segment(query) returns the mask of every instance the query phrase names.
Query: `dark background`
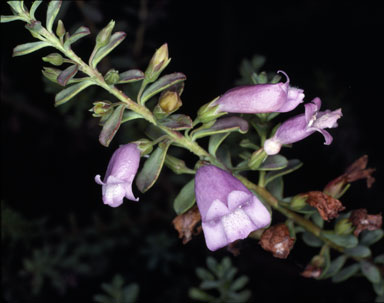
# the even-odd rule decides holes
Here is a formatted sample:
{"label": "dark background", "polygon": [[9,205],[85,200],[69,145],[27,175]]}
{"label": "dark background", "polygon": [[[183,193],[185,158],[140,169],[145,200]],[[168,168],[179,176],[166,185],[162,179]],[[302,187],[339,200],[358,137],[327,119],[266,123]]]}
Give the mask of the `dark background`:
{"label": "dark background", "polygon": [[[127,38],[111,57],[115,55],[125,59],[126,66],[144,69],[153,51],[167,41],[172,60],[166,72],[185,72],[187,79],[182,98],[184,106],[179,110],[193,117],[197,108],[234,86],[241,60],[259,54],[266,56],[267,62],[263,69],[270,71],[284,70],[290,77],[291,84],[305,90],[306,102],[317,96],[323,100],[323,108],[336,109],[341,107],[344,115],[337,129],[331,130],[334,140],[331,146],[324,146],[322,137],[318,134],[296,144],[293,150],[286,150],[286,155],[299,158],[306,164],[301,170],[286,178],[286,193],[290,195],[311,190],[321,190],[326,183],[343,172],[348,165],[364,154],[369,154],[369,166],[376,168],[376,183],[368,191],[363,181],[355,183],[343,198],[343,203],[348,209],[367,208],[370,213],[377,213],[383,210],[382,111],[383,94],[382,75],[383,57],[382,34],[384,24],[379,2],[321,1],[299,1],[282,3],[274,1],[148,1],[143,45],[137,44],[137,30],[143,23],[138,14],[143,1],[112,2],[94,1],[87,4],[97,12],[81,11],[82,1],[69,4],[62,18],[68,29],[83,24],[99,30],[112,19],[117,21],[117,30],[127,30]],[[87,110],[93,100],[84,101],[87,105],[69,108],[67,113],[53,107],[54,94],[47,92],[40,71],[43,65],[40,57],[51,52],[47,48],[27,56],[12,58],[12,47],[33,40],[21,21],[1,25],[1,89],[2,111],[1,199],[28,219],[47,218],[50,227],[67,224],[69,213],[76,217],[80,228],[89,226],[92,213],[97,213],[108,222],[115,211],[101,203],[101,188],[92,180],[96,174],[103,174],[113,149],[121,143],[129,142],[129,138],[121,136],[107,149],[99,144],[97,139],[100,128]],[[254,241],[246,240],[240,256],[231,259],[249,278],[254,302],[281,302],[285,300],[320,302],[370,302],[374,297],[370,284],[360,277],[341,284],[301,278],[300,273],[316,251],[298,242],[287,260],[278,260],[266,253]],[[159,292],[155,300],[180,300],[190,286],[198,284],[193,268],[204,265],[205,256],[211,255],[221,258],[227,251],[212,253],[205,248],[202,235],[183,247],[178,240],[169,249],[184,255],[181,262],[169,265],[170,273],[165,274],[158,268],[147,270],[144,264],[146,258],[138,256],[135,243],[127,250],[111,252],[106,258],[114,259],[106,275],[90,280],[83,279],[62,298],[85,298],[100,289],[93,284],[110,279],[115,270],[121,270],[128,278],[128,282],[139,281],[143,299],[151,292]],[[140,195],[140,204],[126,201],[122,207],[130,220],[136,222],[138,248],[145,246],[145,239],[160,230],[176,239],[176,234],[171,225],[172,216],[171,201],[182,183],[172,184],[170,170],[164,170],[159,182],[145,195]],[[84,39],[75,50],[88,56],[92,49],[94,37]],[[175,287],[179,287],[179,297],[166,294]],[[9,14],[8,6],[1,2],[1,14]],[[190,275],[190,281],[184,281],[179,275]],[[298,107],[292,114],[300,113],[304,108]],[[47,290],[46,299],[54,296]],[[114,67],[113,61],[104,65]]]}

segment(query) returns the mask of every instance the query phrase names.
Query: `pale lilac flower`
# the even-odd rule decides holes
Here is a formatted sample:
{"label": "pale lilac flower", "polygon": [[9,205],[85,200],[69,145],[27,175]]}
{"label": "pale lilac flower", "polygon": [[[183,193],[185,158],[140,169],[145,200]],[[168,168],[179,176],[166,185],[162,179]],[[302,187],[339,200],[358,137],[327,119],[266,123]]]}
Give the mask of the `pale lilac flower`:
{"label": "pale lilac flower", "polygon": [[271,215],[263,204],[259,201],[257,197],[253,194],[236,178],[229,173],[213,165],[207,165],[198,169],[195,179],[195,194],[202,221],[202,227],[204,234],[207,247],[212,251],[216,250],[229,244],[239,239],[244,239],[253,231],[267,226],[271,220]]}
{"label": "pale lilac flower", "polygon": [[285,83],[265,84],[259,84],[247,86],[242,86],[234,88],[228,91],[212,104],[213,106],[218,105],[217,112],[242,113],[260,113],[283,112],[287,112],[292,110],[297,107],[297,105],[303,102],[304,94],[302,89],[296,88],[289,86],[289,77],[282,71],[277,71],[282,73],[287,77],[287,81]]}
{"label": "pale lilac flower", "polygon": [[265,141],[264,146],[265,152],[269,155],[277,154],[283,144],[290,144],[301,140],[307,137],[316,131],[320,132],[324,137],[325,141],[325,145],[330,145],[333,139],[329,132],[326,131],[325,128],[334,128],[338,126],[337,121],[342,115],[341,108],[334,111],[327,110],[320,112],[321,102],[320,98],[315,98],[312,102],[305,104],[305,113],[287,120],[280,126],[272,138]]}
{"label": "pale lilac flower", "polygon": [[111,158],[103,181],[102,182],[99,174],[95,178],[96,183],[102,185],[102,195],[104,204],[110,205],[112,207],[119,207],[123,202],[123,198],[125,197],[130,200],[137,201],[140,199],[134,197],[132,190],[132,183],[138,170],[140,159],[140,151],[135,143],[130,143],[129,144],[121,145],[114,153]]}

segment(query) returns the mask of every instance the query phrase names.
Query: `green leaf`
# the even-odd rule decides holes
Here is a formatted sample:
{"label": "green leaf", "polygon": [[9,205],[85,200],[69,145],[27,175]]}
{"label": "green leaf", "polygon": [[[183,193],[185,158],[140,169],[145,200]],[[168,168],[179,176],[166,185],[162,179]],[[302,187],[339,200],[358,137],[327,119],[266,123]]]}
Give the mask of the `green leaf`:
{"label": "green leaf", "polygon": [[239,290],[245,287],[246,284],[248,283],[249,279],[247,276],[241,276],[235,280],[230,286],[230,290],[235,291]]}
{"label": "green leaf", "polygon": [[197,300],[205,302],[213,302],[215,299],[216,298],[212,296],[201,290],[197,288],[190,288],[188,294],[189,297],[195,300]]}
{"label": "green leaf", "polygon": [[24,6],[23,1],[7,1],[8,5],[10,5],[12,10],[17,13],[22,14],[24,10]]}
{"label": "green leaf", "polygon": [[281,176],[288,174],[300,168],[303,164],[300,160],[296,159],[291,159],[293,160],[288,160],[288,163],[286,167],[282,169],[274,171],[268,172],[265,177],[265,185],[266,185],[274,179]]}
{"label": "green leaf", "polygon": [[174,73],[163,76],[149,86],[143,93],[141,99],[141,103],[143,104],[147,101],[152,97],[162,91],[176,84],[186,80],[186,76],[184,74],[180,73]]}
{"label": "green leaf", "polygon": [[121,123],[123,123],[133,120],[137,119],[142,118],[142,115],[139,114],[135,112],[131,111],[126,111],[128,112],[124,112],[124,113]]}
{"label": "green leaf", "polygon": [[275,197],[280,200],[280,199],[284,199],[283,198],[284,182],[282,177],[280,177],[275,179],[266,186],[267,190]]}
{"label": "green leaf", "polygon": [[49,32],[52,32],[52,27],[55,20],[59,12],[62,2],[63,1],[50,1],[48,5],[46,20],[46,27]]}
{"label": "green leaf", "polygon": [[158,178],[162,169],[167,151],[170,145],[170,141],[166,141],[159,144],[159,145],[155,150],[145,162],[143,168],[138,174],[136,178],[136,184],[139,190],[143,193],[150,189],[154,184]]}
{"label": "green leaf", "polygon": [[22,21],[26,21],[26,19],[20,16],[12,15],[1,15],[0,18],[0,23],[5,23],[19,20]]}
{"label": "green leaf", "polygon": [[348,256],[365,258],[371,256],[371,250],[367,247],[362,245],[358,245],[358,246],[351,248],[346,249],[345,248],[344,253],[348,255]]}
{"label": "green leaf", "polygon": [[126,32],[115,32],[111,37],[109,43],[106,45],[97,50],[91,62],[90,63],[92,68],[95,68],[100,61],[106,56],[123,41],[126,36]]}
{"label": "green leaf", "polygon": [[358,240],[355,236],[351,235],[339,235],[329,231],[325,231],[321,233],[324,237],[338,245],[343,247],[346,248],[352,248],[358,245]]}
{"label": "green leaf", "polygon": [[173,204],[173,207],[175,211],[178,215],[184,213],[188,210],[194,205],[195,201],[194,183],[194,179],[192,179],[183,187],[176,197]]}
{"label": "green leaf", "polygon": [[64,43],[64,48],[68,50],[73,43],[86,36],[90,34],[90,29],[84,26],[81,26],[71,35],[68,37]]}
{"label": "green leaf", "polygon": [[318,238],[311,233],[306,231],[306,232],[303,233],[302,238],[305,243],[309,246],[314,247],[321,247],[323,244],[323,242]]}
{"label": "green leaf", "polygon": [[69,81],[70,80],[75,76],[78,71],[78,65],[76,64],[72,65],[71,65],[61,72],[57,78],[57,83],[61,85],[62,86],[66,86]]}
{"label": "green leaf", "polygon": [[56,107],[63,104],[71,99],[83,90],[88,87],[95,84],[93,80],[88,79],[90,80],[85,80],[79,83],[73,85],[64,89],[57,94],[56,93],[55,100],[55,105]]}
{"label": "green leaf", "polygon": [[378,229],[376,230],[369,231],[367,230],[363,231],[361,234],[360,244],[367,246],[369,246],[377,242],[382,239],[384,235],[384,231],[382,229]]}
{"label": "green leaf", "polygon": [[271,155],[273,156],[268,156],[266,160],[261,164],[257,170],[268,171],[272,171],[281,170],[287,167],[288,165],[288,161],[284,156],[280,155]]}
{"label": "green leaf", "polygon": [[[384,280],[381,280],[381,281],[377,283],[373,283],[373,285],[372,285],[376,294],[379,296],[384,296]],[[384,300],[384,297],[383,298]]]}
{"label": "green leaf", "polygon": [[243,134],[247,132],[248,130],[248,125],[247,121],[241,118],[236,116],[231,116],[233,117],[227,117],[219,119],[210,127],[206,129],[197,130],[191,134],[192,140],[196,140],[196,139],[220,133],[225,133],[229,132],[238,131]]}
{"label": "green leaf", "polygon": [[119,74],[119,81],[117,82],[118,84],[129,83],[137,81],[144,79],[144,73],[140,70],[136,69],[132,69],[125,72]]}
{"label": "green leaf", "polygon": [[361,261],[360,262],[361,270],[364,276],[372,283],[379,283],[381,279],[381,277],[379,269],[373,264],[367,261],[363,260]]}
{"label": "green leaf", "polygon": [[33,2],[30,9],[30,16],[33,18],[31,19],[36,19],[35,17],[35,13],[37,9],[43,1],[39,0],[37,0]]}
{"label": "green leaf", "polygon": [[192,121],[190,117],[186,115],[180,114],[174,114],[158,121],[163,126],[164,126],[173,130],[183,130],[192,128]]}
{"label": "green leaf", "polygon": [[196,269],[196,275],[202,280],[210,280],[210,281],[215,279],[213,275],[207,270],[205,268],[199,267],[197,268]]}
{"label": "green leaf", "polygon": [[123,103],[122,105],[117,106],[115,110],[104,124],[101,132],[99,136],[99,142],[103,145],[107,147],[108,147],[113,138],[117,132],[120,126],[124,111],[125,111],[126,107]]}
{"label": "green leaf", "polygon": [[216,152],[218,148],[224,140],[228,137],[230,133],[228,132],[226,133],[221,133],[210,136],[208,150],[211,155],[215,156]]}
{"label": "green leaf", "polygon": [[40,42],[32,42],[23,44],[16,46],[13,50],[13,57],[18,56],[25,55],[33,52],[45,47],[50,46],[50,44],[46,42],[42,41],[38,41]]}
{"label": "green leaf", "polygon": [[344,265],[347,259],[347,256],[345,255],[340,255],[340,256],[333,260],[327,270],[322,273],[320,277],[320,279],[326,279],[331,277],[338,273]]}
{"label": "green leaf", "polygon": [[344,281],[348,279],[354,275],[358,272],[360,268],[360,264],[356,263],[355,263],[341,270],[335,275],[332,278],[332,282],[337,283]]}

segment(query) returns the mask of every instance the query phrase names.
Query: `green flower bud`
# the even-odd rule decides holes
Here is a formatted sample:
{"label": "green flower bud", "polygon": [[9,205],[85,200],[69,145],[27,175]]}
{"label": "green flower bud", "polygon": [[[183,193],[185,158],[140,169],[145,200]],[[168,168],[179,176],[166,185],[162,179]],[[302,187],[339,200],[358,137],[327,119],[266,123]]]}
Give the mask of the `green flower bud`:
{"label": "green flower bud", "polygon": [[46,62],[53,64],[51,65],[60,66],[64,62],[64,58],[58,53],[52,53],[47,56],[42,58],[43,61]]}
{"label": "green flower bud", "polygon": [[264,162],[267,157],[268,156],[264,150],[264,149],[261,148],[254,152],[252,154],[248,162],[248,166],[253,170],[255,170],[260,167],[260,165]]}
{"label": "green flower bud", "polygon": [[306,205],[306,201],[308,196],[305,194],[299,194],[295,196],[294,196],[291,201],[290,203],[290,207],[296,210],[300,210],[301,209]]}
{"label": "green flower bud", "polygon": [[112,31],[115,25],[115,21],[113,20],[111,20],[108,25],[101,30],[98,34],[96,38],[96,47],[99,48],[100,48],[108,44],[109,43]]}
{"label": "green flower bud", "polygon": [[336,224],[335,225],[335,233],[341,235],[345,235],[350,234],[353,232],[354,228],[351,221],[347,218],[343,218],[345,219],[338,220]]}
{"label": "green flower bud", "polygon": [[165,160],[165,165],[169,168],[176,174],[193,174],[196,172],[193,170],[188,168],[183,160],[179,159],[168,154],[167,153]]}
{"label": "green flower bud", "polygon": [[112,102],[108,101],[97,101],[92,104],[94,105],[89,111],[93,112],[93,116],[96,117],[103,117],[103,116],[111,114],[113,110]]}
{"label": "green flower bud", "polygon": [[107,84],[112,85],[116,84],[119,80],[119,73],[118,71],[114,69],[111,69],[105,74],[104,79]]}
{"label": "green flower bud", "polygon": [[157,50],[151,59],[151,60],[145,72],[145,79],[149,82],[154,82],[169,63],[170,61],[168,53],[168,47],[166,43],[165,43],[158,49]]}
{"label": "green flower bud", "polygon": [[64,25],[62,21],[63,20],[58,20],[58,22],[56,30],[56,35],[61,39],[63,38],[66,32]]}
{"label": "green flower bud", "polygon": [[44,76],[49,80],[53,82],[58,83],[57,80],[57,78],[62,71],[59,69],[47,67],[43,67],[45,68],[42,70],[43,77]]}

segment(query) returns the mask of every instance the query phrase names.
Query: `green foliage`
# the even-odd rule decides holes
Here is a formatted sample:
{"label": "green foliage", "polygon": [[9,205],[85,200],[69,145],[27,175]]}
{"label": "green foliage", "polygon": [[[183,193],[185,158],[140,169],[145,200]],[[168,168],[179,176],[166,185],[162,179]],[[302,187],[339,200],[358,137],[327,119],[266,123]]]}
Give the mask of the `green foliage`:
{"label": "green foliage", "polygon": [[121,275],[117,274],[110,283],[104,283],[100,286],[106,294],[98,294],[93,297],[93,301],[99,303],[133,303],[137,302],[139,291],[139,284],[133,283],[128,285],[124,285],[124,280]]}
{"label": "green foliage", "polygon": [[194,287],[189,289],[189,297],[194,300],[206,302],[224,303],[235,302],[240,303],[247,302],[251,296],[251,291],[244,288],[248,282],[248,277],[244,275],[236,278],[235,277],[238,271],[232,264],[230,258],[226,257],[221,260],[221,262],[217,262],[213,257],[208,257],[206,261],[208,269],[200,267],[196,268],[196,274],[202,281],[199,286],[199,289]]}

